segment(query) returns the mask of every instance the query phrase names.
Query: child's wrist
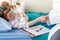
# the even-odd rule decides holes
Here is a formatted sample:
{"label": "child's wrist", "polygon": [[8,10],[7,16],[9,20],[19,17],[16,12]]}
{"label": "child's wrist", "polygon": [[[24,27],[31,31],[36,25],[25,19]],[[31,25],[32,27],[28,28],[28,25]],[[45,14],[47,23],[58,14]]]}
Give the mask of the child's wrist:
{"label": "child's wrist", "polygon": [[37,22],[41,21],[37,18],[36,21]]}

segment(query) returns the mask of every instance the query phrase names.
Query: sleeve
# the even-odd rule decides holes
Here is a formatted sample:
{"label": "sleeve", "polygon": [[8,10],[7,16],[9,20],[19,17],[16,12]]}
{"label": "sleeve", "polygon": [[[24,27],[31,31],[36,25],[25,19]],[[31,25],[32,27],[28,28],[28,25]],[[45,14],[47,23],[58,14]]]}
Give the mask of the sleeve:
{"label": "sleeve", "polygon": [[20,18],[20,21],[18,27],[19,25],[18,29],[21,28],[29,28],[27,21],[26,19],[25,21],[25,17]]}
{"label": "sleeve", "polygon": [[48,26],[52,25],[50,23],[49,15],[47,15],[48,19],[46,22]]}
{"label": "sleeve", "polygon": [[27,22],[24,26],[24,28],[29,28],[29,26]]}
{"label": "sleeve", "polygon": [[59,11],[55,10],[54,10],[50,12],[49,16],[50,24],[59,24],[60,22],[60,15]]}
{"label": "sleeve", "polygon": [[45,22],[49,25],[48,26],[52,25],[50,24],[50,20],[49,20]]}
{"label": "sleeve", "polygon": [[48,19],[47,24],[51,25],[54,24],[60,24],[60,14],[57,10],[53,10],[49,13],[48,17],[49,15],[49,21]]}

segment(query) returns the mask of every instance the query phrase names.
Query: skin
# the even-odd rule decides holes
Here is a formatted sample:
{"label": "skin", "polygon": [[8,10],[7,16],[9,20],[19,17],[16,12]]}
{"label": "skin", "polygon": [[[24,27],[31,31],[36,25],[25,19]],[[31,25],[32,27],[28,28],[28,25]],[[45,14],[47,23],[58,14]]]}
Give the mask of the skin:
{"label": "skin", "polygon": [[44,23],[45,22],[49,19],[49,16],[41,16],[40,19],[40,21]]}
{"label": "skin", "polygon": [[6,18],[10,21],[14,19],[14,17],[15,17],[13,12],[11,11],[10,10],[7,14],[7,17]]}
{"label": "skin", "polygon": [[42,23],[46,22],[49,18],[48,16],[42,16],[32,21],[28,22],[28,25],[31,26],[36,23],[38,22],[42,22]]}

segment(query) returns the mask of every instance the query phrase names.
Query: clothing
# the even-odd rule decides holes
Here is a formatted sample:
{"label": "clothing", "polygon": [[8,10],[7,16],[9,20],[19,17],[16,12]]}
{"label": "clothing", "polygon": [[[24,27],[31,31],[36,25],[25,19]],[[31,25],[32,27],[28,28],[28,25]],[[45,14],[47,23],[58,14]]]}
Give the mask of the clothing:
{"label": "clothing", "polygon": [[21,5],[16,5],[15,3],[16,7],[13,9],[15,10],[11,10],[14,12],[15,16],[14,20],[9,21],[13,26],[13,28],[28,28],[29,27],[27,21],[26,17],[23,17],[24,12],[23,11],[20,6]]}
{"label": "clothing", "polygon": [[[28,28],[29,27],[27,22],[24,17],[22,19],[21,17],[19,21],[17,17],[15,17],[15,19],[9,22],[13,25],[13,28]],[[16,16],[17,16],[17,15],[16,14]]]}
{"label": "clothing", "polygon": [[[48,21],[47,24],[52,25],[52,24],[57,24],[52,28],[49,33],[48,40],[59,40],[60,34],[59,34],[59,31],[60,31],[60,0],[53,0],[53,9],[50,11],[50,13],[49,13],[49,19]],[[59,30],[59,31],[58,30]],[[57,32],[57,33],[56,33]],[[59,36],[58,36],[59,35]]]}
{"label": "clothing", "polygon": [[[55,34],[60,28],[60,13],[58,11],[52,10],[49,14],[49,21],[48,19],[47,23],[49,26],[55,24],[56,24],[50,31],[49,33],[48,40],[56,40],[56,38],[53,38],[58,36],[55,36]],[[56,35],[58,35],[57,33]],[[53,37],[53,35],[54,35],[54,36]]]}
{"label": "clothing", "polygon": [[48,19],[47,23],[49,26],[55,24],[56,24],[50,31],[49,33],[48,40],[51,40],[49,39],[53,40],[51,38],[54,37],[52,36],[56,34],[54,33],[60,29],[60,13],[56,10],[52,10],[49,14],[49,21]]}

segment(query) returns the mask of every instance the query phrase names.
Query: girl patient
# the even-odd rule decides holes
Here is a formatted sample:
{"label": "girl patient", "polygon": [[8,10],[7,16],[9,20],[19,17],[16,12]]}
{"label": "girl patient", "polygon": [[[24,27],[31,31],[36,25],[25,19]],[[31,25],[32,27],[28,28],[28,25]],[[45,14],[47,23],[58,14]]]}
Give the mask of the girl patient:
{"label": "girl patient", "polygon": [[4,6],[6,6],[10,9],[6,11],[4,11],[4,15],[7,15],[5,17],[8,21],[9,22],[12,24],[13,28],[29,28],[29,26],[31,26],[37,22],[41,21],[40,20],[40,17],[35,19],[35,20],[28,22],[27,19],[28,21],[27,17],[24,12],[20,11],[19,7],[20,9],[20,4],[12,5],[11,6],[8,2],[4,1],[4,3],[3,1],[1,5]]}

